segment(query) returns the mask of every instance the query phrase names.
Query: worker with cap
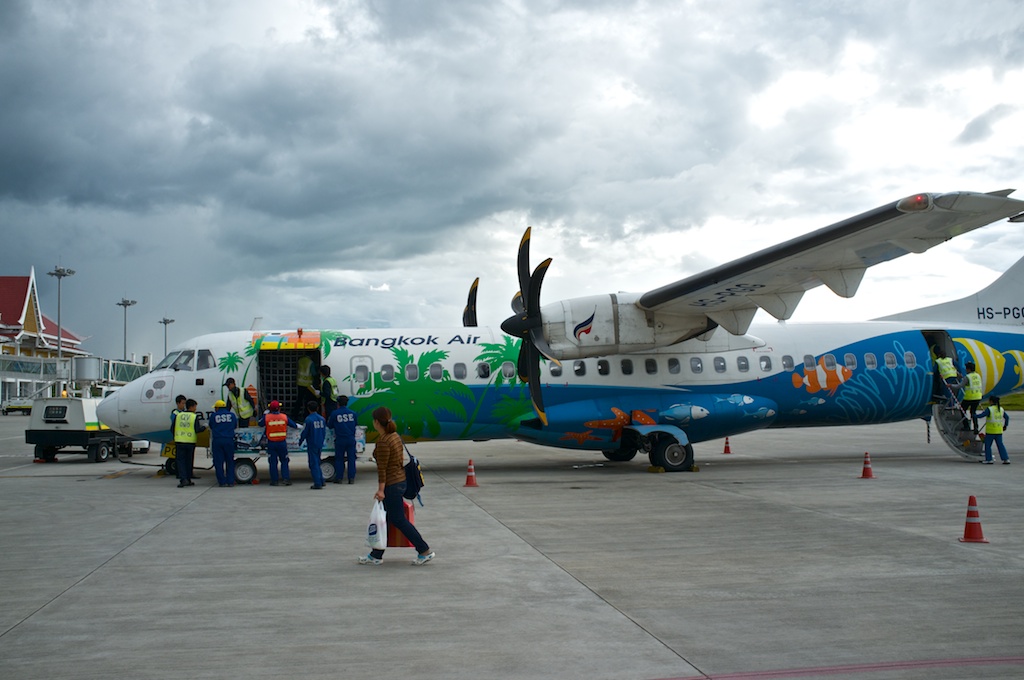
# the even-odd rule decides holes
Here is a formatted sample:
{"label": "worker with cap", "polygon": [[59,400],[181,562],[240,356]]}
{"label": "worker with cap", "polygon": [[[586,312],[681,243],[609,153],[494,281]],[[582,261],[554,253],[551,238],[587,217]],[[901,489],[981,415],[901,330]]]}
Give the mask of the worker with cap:
{"label": "worker with cap", "polygon": [[235,483],[235,432],[238,422],[238,418],[228,407],[227,402],[218,399],[214,404],[214,412],[210,418],[211,440],[211,450],[214,468],[219,487],[233,487]]}
{"label": "worker with cap", "polygon": [[206,426],[199,421],[199,415],[196,411],[198,403],[193,399],[187,399],[185,403],[185,410],[176,412],[173,417],[171,428],[175,445],[175,456],[179,481],[178,487],[181,488],[194,485],[193,478],[193,469],[194,453],[198,438],[198,433],[206,430]]}
{"label": "worker with cap", "polygon": [[[298,425],[288,416],[280,412],[281,405],[278,400],[272,400],[269,405],[270,410],[259,419],[259,426],[264,427],[267,440],[268,462],[270,470],[271,486],[291,486],[290,474],[288,465],[287,432],[288,427],[298,429]],[[280,482],[277,469],[280,462]]]}

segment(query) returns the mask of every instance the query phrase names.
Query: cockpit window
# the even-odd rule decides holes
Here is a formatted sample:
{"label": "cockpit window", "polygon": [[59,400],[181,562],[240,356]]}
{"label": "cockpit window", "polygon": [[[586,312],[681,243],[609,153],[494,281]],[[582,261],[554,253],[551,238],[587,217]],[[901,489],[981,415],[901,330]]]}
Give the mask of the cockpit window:
{"label": "cockpit window", "polygon": [[171,366],[172,369],[177,371],[184,370],[193,371],[193,362],[194,352],[190,350],[186,350],[181,353],[179,357],[175,360]]}
{"label": "cockpit window", "polygon": [[180,355],[180,351],[173,351],[166,356],[154,367],[154,371],[159,369],[166,368],[170,367],[178,357]]}
{"label": "cockpit window", "polygon": [[207,369],[216,368],[216,361],[213,355],[209,350],[201,349],[199,352],[197,363],[197,370],[205,370]]}

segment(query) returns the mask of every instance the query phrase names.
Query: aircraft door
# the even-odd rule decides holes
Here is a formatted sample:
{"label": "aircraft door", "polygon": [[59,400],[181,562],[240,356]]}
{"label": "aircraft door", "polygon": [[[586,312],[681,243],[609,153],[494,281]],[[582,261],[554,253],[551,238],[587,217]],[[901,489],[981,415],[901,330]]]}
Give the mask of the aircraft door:
{"label": "aircraft door", "polygon": [[365,355],[353,356],[350,362],[350,373],[347,381],[350,386],[350,393],[354,396],[361,394],[365,395],[374,391],[373,378],[373,362],[372,357]]}

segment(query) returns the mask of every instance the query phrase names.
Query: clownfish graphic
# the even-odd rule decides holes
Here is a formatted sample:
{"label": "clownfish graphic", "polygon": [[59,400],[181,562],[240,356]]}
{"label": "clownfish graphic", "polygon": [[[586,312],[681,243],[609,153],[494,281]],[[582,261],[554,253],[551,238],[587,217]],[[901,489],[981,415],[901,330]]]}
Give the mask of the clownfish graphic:
{"label": "clownfish graphic", "polygon": [[582,335],[591,333],[594,319],[596,315],[596,308],[595,312],[591,314],[589,318],[575,326],[574,331],[574,336],[578,342]]}
{"label": "clownfish graphic", "polygon": [[826,369],[824,365],[824,358],[821,358],[813,371],[805,371],[804,375],[795,372],[792,377],[793,386],[797,388],[806,387],[807,391],[812,394],[821,391],[827,391],[831,397],[842,384],[852,376],[852,371],[846,367],[838,364],[831,370]]}

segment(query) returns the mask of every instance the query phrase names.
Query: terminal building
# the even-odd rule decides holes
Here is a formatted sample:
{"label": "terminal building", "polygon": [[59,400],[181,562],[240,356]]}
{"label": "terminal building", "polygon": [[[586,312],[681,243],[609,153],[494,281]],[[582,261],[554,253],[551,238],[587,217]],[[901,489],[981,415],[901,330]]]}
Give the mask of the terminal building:
{"label": "terminal building", "polygon": [[[83,339],[62,325],[60,331],[61,348],[58,352],[58,324],[40,309],[34,266],[27,276],[0,276],[0,399],[5,400],[20,397],[56,396],[59,382],[74,384],[74,359],[93,356],[81,347]],[[140,363],[102,360],[102,381],[114,385],[125,384],[149,371],[151,359],[145,355]]]}

